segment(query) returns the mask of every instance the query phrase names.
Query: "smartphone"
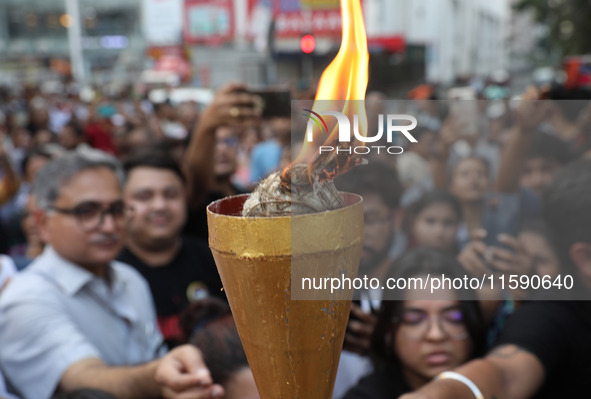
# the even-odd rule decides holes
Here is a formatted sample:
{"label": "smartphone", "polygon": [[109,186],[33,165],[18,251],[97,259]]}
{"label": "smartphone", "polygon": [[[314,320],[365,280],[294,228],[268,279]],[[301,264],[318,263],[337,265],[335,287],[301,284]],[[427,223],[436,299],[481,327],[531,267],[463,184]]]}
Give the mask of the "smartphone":
{"label": "smartphone", "polygon": [[472,87],[457,87],[449,89],[447,94],[449,103],[450,112],[453,116],[460,130],[462,136],[474,136],[478,134],[478,104],[476,98],[476,93]]}
{"label": "smartphone", "polygon": [[488,193],[485,198],[485,204],[483,218],[483,228],[487,231],[487,235],[485,239],[485,245],[499,247],[508,250],[513,251],[512,247],[498,241],[498,234],[504,234],[516,237],[519,230],[520,210],[521,202],[518,194],[510,194]]}
{"label": "smartphone", "polygon": [[261,89],[255,88],[247,90],[249,94],[255,95],[261,98],[262,118],[285,117],[291,117],[291,94],[289,90],[281,88],[265,88]]}

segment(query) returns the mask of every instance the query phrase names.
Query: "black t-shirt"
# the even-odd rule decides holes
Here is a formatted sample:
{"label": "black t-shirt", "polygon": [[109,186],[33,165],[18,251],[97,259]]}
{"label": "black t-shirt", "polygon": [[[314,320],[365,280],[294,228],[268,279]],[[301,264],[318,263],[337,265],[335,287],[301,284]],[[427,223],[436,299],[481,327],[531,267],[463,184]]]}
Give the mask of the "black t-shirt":
{"label": "black t-shirt", "polygon": [[9,236],[6,231],[6,229],[1,221],[0,222],[0,254],[7,254],[9,249],[9,245],[8,244],[9,240]]}
{"label": "black t-shirt", "polygon": [[[193,237],[199,238],[208,241],[207,211],[207,207],[213,202],[226,197],[223,194],[215,192],[210,192],[202,203],[195,207],[189,207],[187,218],[187,221],[184,227],[183,234]],[[248,193],[246,192],[234,187],[236,195],[244,194]]]}
{"label": "black t-shirt", "polygon": [[370,374],[359,381],[354,387],[350,389],[342,399],[394,399],[406,393],[411,392],[411,389],[405,381],[398,365],[393,362],[389,364],[379,367]]}
{"label": "black t-shirt", "polygon": [[508,344],[514,344],[526,350],[536,356],[542,364],[545,371],[546,378],[543,385],[534,397],[538,399],[547,398],[581,398],[590,396],[589,391],[591,384],[591,302],[585,301],[533,301],[526,304],[515,312],[507,321],[497,345]]}
{"label": "black t-shirt", "polygon": [[169,345],[174,346],[180,343],[183,338],[178,322],[178,317],[191,301],[210,296],[216,296],[225,299],[221,281],[210,250],[203,240],[187,237],[183,237],[181,246],[177,254],[169,264],[156,267],[148,266],[126,247],[119,255],[118,260],[132,266],[142,274],[149,284],[155,304],[160,328]]}

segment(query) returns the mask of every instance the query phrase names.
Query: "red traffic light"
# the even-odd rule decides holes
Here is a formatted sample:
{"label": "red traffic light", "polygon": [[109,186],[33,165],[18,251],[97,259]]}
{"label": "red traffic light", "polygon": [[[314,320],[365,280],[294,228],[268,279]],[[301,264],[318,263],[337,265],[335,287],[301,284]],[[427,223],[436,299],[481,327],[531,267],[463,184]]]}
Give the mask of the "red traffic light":
{"label": "red traffic light", "polygon": [[307,34],[302,37],[300,41],[300,46],[303,53],[308,54],[312,53],[314,51],[315,47],[315,39],[313,35]]}

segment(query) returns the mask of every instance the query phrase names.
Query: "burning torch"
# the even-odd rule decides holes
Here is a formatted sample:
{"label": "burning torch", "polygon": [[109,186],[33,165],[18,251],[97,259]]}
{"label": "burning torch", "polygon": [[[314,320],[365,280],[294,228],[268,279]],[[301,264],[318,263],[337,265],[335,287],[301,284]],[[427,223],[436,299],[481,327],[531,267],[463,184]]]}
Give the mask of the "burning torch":
{"label": "burning torch", "polygon": [[[304,293],[305,299],[295,300],[293,296],[302,297],[302,281],[311,276],[356,276],[363,242],[363,212],[361,196],[338,192],[333,183],[334,177],[356,163],[352,157],[324,154],[317,156],[310,143],[304,143],[302,152],[286,170],[273,174],[261,182],[253,194],[230,197],[212,203],[208,208],[209,243],[229,301],[246,354],[262,399],[330,399],[332,393],[345,332],[353,293],[351,289],[343,289],[327,293],[321,290]],[[327,100],[346,100],[342,114],[359,116],[362,127],[367,125],[365,110],[360,100],[364,100],[368,77],[368,52],[360,0],[341,0],[343,35],[340,51],[321,76],[313,110],[322,112]],[[326,142],[335,144],[337,133],[333,130]]]}

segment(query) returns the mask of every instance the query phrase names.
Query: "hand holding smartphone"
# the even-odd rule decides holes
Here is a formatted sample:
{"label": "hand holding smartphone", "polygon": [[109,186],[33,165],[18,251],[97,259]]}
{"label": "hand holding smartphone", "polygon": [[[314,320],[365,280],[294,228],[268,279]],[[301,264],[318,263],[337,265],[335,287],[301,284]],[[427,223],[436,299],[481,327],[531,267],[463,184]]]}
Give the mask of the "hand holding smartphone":
{"label": "hand holding smartphone", "polygon": [[247,93],[258,96],[261,100],[260,106],[262,111],[261,115],[263,118],[286,117],[291,117],[291,95],[290,91],[284,88],[251,88],[247,89]]}
{"label": "hand holding smartphone", "polygon": [[453,117],[456,128],[460,129],[459,134],[465,137],[478,135],[478,105],[476,99],[476,95],[473,88],[469,87],[456,87],[458,88],[453,88],[448,91],[448,98],[450,110],[450,113]]}

